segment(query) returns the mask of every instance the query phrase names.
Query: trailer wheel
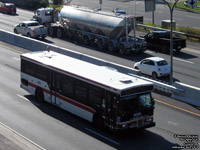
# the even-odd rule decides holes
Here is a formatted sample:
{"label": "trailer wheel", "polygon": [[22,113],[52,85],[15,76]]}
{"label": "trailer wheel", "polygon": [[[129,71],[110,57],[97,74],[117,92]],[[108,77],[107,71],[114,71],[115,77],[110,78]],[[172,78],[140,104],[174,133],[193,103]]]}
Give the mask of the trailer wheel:
{"label": "trailer wheel", "polygon": [[43,103],[44,101],[44,95],[42,89],[38,87],[35,92],[35,95],[36,99],[39,103]]}
{"label": "trailer wheel", "polygon": [[60,29],[59,27],[56,32],[57,39],[58,38],[60,38],[60,40],[63,36],[61,27]]}
{"label": "trailer wheel", "polygon": [[99,50],[103,50],[104,48],[104,44],[102,39],[99,39],[98,42],[98,46]]}
{"label": "trailer wheel", "polygon": [[119,50],[120,54],[124,55],[126,52],[125,46],[121,44],[120,43]]}
{"label": "trailer wheel", "polygon": [[73,32],[69,30],[67,36],[68,34],[68,36],[71,40],[73,37]]}
{"label": "trailer wheel", "polygon": [[51,26],[50,28],[49,26],[48,31],[49,36],[52,36],[53,38],[54,34],[54,30]]}
{"label": "trailer wheel", "polygon": [[90,42],[88,37],[89,36],[85,35],[83,37],[83,42],[85,45],[89,45]]}
{"label": "trailer wheel", "polygon": [[114,52],[115,50],[115,49],[114,45],[112,41],[111,40],[108,44],[108,49],[110,52]]}

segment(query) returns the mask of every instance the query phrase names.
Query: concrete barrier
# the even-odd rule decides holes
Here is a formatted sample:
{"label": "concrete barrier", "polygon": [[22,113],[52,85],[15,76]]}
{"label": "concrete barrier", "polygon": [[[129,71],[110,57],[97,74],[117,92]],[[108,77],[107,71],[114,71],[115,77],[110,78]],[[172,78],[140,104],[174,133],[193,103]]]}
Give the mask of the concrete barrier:
{"label": "concrete barrier", "polygon": [[200,107],[200,88],[199,88],[192,86],[182,83],[178,82],[175,82],[174,85],[175,86],[182,89],[184,91],[182,92],[178,91],[174,91],[171,97],[178,100],[194,105]]}

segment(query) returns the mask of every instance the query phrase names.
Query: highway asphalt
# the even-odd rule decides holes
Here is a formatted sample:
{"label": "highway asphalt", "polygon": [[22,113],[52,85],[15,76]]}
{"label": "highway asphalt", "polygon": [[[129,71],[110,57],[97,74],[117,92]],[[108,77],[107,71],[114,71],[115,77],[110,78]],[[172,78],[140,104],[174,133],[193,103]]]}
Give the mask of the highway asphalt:
{"label": "highway asphalt", "polygon": [[[152,94],[156,101],[155,106],[155,113],[154,118],[156,123],[156,127],[150,128],[139,134],[130,133],[129,135],[121,136],[116,136],[106,131],[102,131],[94,127],[90,123],[56,107],[52,105],[48,104],[41,105],[37,103],[31,95],[19,87],[20,81],[20,63],[19,54],[28,51],[2,42],[0,42],[1,46],[0,51],[1,52],[0,59],[0,69],[1,73],[0,80],[0,93],[1,97],[0,106],[1,113],[0,114],[0,121],[7,125],[38,144],[47,149],[66,149],[70,147],[72,149],[100,150],[105,149],[121,149],[132,150],[133,146],[136,149],[157,149],[168,150],[175,146],[179,146],[184,143],[175,137],[174,139],[174,135],[179,134],[191,134],[200,135],[199,130],[199,121],[200,113],[199,109],[189,105],[170,98],[166,94],[165,96],[155,93]],[[6,141],[9,138],[5,138]],[[143,144],[145,139],[145,144]]]}
{"label": "highway asphalt", "polygon": [[0,122],[0,150],[44,150],[44,149],[28,139],[23,136]]}

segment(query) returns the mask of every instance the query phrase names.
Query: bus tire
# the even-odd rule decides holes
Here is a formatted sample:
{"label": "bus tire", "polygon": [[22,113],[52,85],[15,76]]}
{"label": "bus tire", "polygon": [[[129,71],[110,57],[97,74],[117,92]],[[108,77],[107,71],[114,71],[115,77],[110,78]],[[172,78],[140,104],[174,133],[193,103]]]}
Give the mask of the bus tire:
{"label": "bus tire", "polygon": [[35,95],[36,99],[39,103],[43,103],[44,101],[44,95],[42,89],[38,87],[37,89],[36,87]]}
{"label": "bus tire", "polygon": [[95,127],[100,128],[102,129],[104,126],[104,120],[103,119],[100,115],[96,114],[93,116],[93,123]]}

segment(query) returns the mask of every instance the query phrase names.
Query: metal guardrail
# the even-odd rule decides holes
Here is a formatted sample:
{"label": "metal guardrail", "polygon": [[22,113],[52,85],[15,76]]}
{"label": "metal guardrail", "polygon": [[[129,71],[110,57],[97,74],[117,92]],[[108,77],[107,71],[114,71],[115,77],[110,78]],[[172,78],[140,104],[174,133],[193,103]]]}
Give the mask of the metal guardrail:
{"label": "metal guardrail", "polygon": [[143,77],[144,76],[140,76],[133,74],[129,73],[130,76],[132,76],[145,80],[153,83],[154,85],[154,89],[168,94],[172,94],[175,92],[173,91],[181,92],[185,92],[181,89],[179,89],[171,85],[163,83],[158,81]]}
{"label": "metal guardrail", "polygon": [[[187,39],[192,38],[198,39],[200,42],[200,36],[196,35],[194,35],[182,32],[177,31],[173,31],[174,34],[179,35],[186,36]],[[146,30],[147,29],[158,30],[167,31],[171,31],[168,29],[161,28],[149,26],[141,24],[137,24],[138,27],[141,27],[145,29]]]}

